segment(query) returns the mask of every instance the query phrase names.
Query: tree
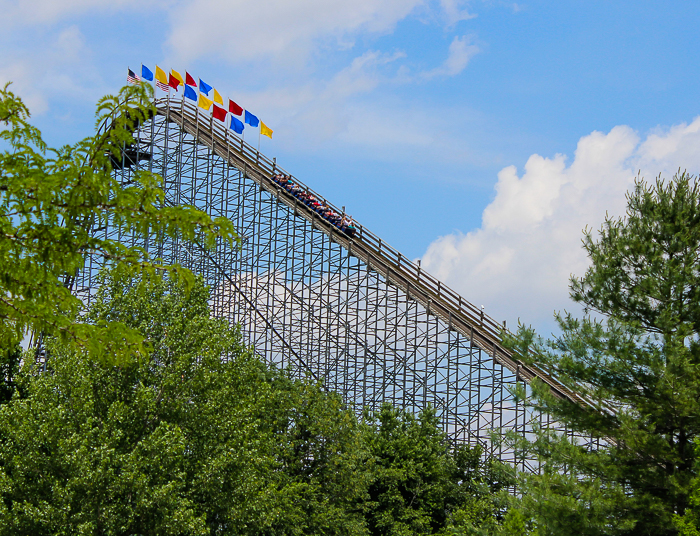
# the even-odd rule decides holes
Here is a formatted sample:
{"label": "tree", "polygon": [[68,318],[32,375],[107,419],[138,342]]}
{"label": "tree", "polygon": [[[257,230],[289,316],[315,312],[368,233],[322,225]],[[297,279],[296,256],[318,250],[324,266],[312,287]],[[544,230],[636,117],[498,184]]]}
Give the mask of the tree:
{"label": "tree", "polygon": [[231,222],[222,218],[214,219],[192,207],[165,207],[160,177],[145,170],[135,171],[132,185],[123,186],[112,172],[113,163],[121,160],[121,151],[134,143],[133,133],[139,124],[153,117],[152,90],[148,84],[126,87],[116,96],[106,96],[99,101],[97,111],[98,133],[71,146],[49,150],[38,129],[29,124],[29,111],[20,99],[10,91],[8,83],[0,92],[0,136],[5,148],[0,154],[0,332],[0,348],[12,348],[30,331],[56,337],[89,350],[92,354],[122,358],[144,351],[139,335],[118,322],[107,325],[83,323],[77,316],[82,307],[81,301],[72,294],[67,283],[83,266],[87,256],[100,257],[117,268],[164,269],[191,282],[193,275],[177,266],[164,266],[148,256],[145,250],[100,237],[91,230],[109,225],[121,233],[143,238],[154,235],[198,240],[206,247],[213,247],[217,238],[232,242],[236,238]]}
{"label": "tree", "polygon": [[674,523],[682,536],[700,536],[700,439],[696,439],[696,452],[697,456],[696,465],[696,474],[691,483],[691,492],[689,498],[690,508],[686,509],[683,515],[676,515],[674,518]]}
{"label": "tree", "polygon": [[9,401],[14,393],[17,387],[15,379],[19,371],[22,355],[21,346],[17,345],[9,348],[0,348],[0,404]]}
{"label": "tree", "polygon": [[458,527],[469,524],[479,524],[493,515],[494,507],[492,494],[510,483],[506,480],[494,478],[495,472],[481,460],[482,451],[479,447],[457,446],[450,448],[433,409],[429,407],[416,416],[385,403],[375,415],[365,414],[364,440],[369,456],[367,463],[368,479],[367,496],[362,505],[370,535],[387,536],[460,533]]}
{"label": "tree", "polygon": [[144,336],[149,353],[119,366],[91,359],[88,352],[51,342],[46,373],[26,364],[15,380],[20,387],[9,402],[0,405],[0,534],[234,534],[239,535],[364,534],[363,516],[351,507],[364,490],[357,444],[357,421],[334,394],[325,393],[317,383],[293,379],[256,359],[242,344],[239,333],[224,320],[211,317],[207,302],[210,294],[199,278],[188,290],[182,281],[148,275],[137,281],[118,273],[108,273],[89,311],[87,322],[120,322]]}
{"label": "tree", "polygon": [[629,196],[625,218],[607,218],[596,240],[588,229],[583,242],[592,264],[582,278],[571,278],[571,297],[586,308],[582,320],[568,314],[556,316],[563,334],[544,344],[531,329],[520,328],[519,336],[509,342],[520,359],[551,371],[566,387],[584,396],[586,405],[554,398],[541,382],[533,382],[531,404],[580,436],[601,444],[591,449],[562,435],[540,430],[535,442],[521,445],[539,457],[543,473],[523,478],[523,509],[536,523],[540,534],[634,534],[669,535],[678,533],[672,521],[674,515],[682,516],[688,507],[691,483],[697,474],[693,444],[700,432],[700,192],[698,178],[680,172],[670,181],[659,180],[650,185],[639,179]]}

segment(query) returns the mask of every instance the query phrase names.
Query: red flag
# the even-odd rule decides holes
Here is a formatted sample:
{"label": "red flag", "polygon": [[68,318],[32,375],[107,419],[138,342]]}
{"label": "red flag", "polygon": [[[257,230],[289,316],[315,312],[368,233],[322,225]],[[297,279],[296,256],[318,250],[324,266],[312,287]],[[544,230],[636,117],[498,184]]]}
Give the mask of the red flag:
{"label": "red flag", "polygon": [[169,78],[168,85],[176,90],[178,89],[179,85],[181,85],[181,81],[178,79],[171,73],[170,75],[169,73]]}
{"label": "red flag", "polygon": [[215,104],[213,106],[213,117],[223,122],[225,121],[226,115],[227,113],[225,109],[220,107]]}
{"label": "red flag", "polygon": [[190,74],[186,72],[186,84],[192,86],[197,87],[197,84],[191,75],[188,75]]}
{"label": "red flag", "polygon": [[233,101],[229,99],[229,111],[233,114],[239,116],[243,113],[243,109]]}

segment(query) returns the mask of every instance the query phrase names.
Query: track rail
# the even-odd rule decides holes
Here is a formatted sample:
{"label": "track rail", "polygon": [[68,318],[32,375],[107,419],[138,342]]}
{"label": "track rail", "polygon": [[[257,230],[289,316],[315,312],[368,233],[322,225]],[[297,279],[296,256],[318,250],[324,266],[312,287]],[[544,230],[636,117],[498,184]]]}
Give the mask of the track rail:
{"label": "track rail", "polygon": [[501,344],[505,327],[424,270],[356,221],[356,234],[352,239],[269,178],[278,172],[290,176],[298,186],[326,203],[337,213],[343,213],[322,195],[316,192],[261,153],[210,115],[201,113],[196,105],[185,100],[177,101],[169,99],[156,99],[157,113],[177,124],[198,142],[208,147],[216,154],[239,169],[279,201],[292,209],[295,215],[302,217],[372,269],[382,275],[388,283],[397,287],[424,306],[429,314],[434,314],[467,338],[497,362],[515,374],[517,379],[528,383],[536,377],[545,382],[555,396],[586,406],[591,406],[587,400],[564,386],[553,377],[536,366],[528,365],[517,359]]}

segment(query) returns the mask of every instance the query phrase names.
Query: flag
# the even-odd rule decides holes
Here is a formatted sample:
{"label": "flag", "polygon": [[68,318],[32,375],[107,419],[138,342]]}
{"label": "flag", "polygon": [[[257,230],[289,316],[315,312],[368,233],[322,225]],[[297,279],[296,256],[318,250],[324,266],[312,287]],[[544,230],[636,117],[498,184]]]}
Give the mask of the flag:
{"label": "flag", "polygon": [[142,79],[144,79],[152,82],[154,80],[154,76],[152,72],[145,66],[142,63]]}
{"label": "flag", "polygon": [[260,121],[260,133],[265,136],[270,137],[268,138],[272,139],[273,130],[268,127],[263,123],[265,122]]}
{"label": "flag", "polygon": [[156,65],[156,72],[155,76],[156,80],[166,85],[168,84],[168,79],[166,74],[160,67]]}
{"label": "flag", "polygon": [[156,65],[156,71],[155,75],[156,81],[156,86],[165,92],[169,92],[168,78],[165,72],[161,68]]}
{"label": "flag", "polygon": [[231,115],[230,129],[237,133],[238,134],[242,134],[244,129],[244,125],[241,121],[236,118],[232,116]]}
{"label": "flag", "polygon": [[181,85],[184,85],[184,79],[181,74],[176,71],[172,69],[171,68],[171,72],[174,77],[179,81]]}
{"label": "flag", "polygon": [[198,106],[206,110],[210,110],[209,109],[212,105],[213,104],[211,100],[204,96],[205,95],[199,94],[199,99]]}
{"label": "flag", "polygon": [[196,102],[198,99],[198,97],[195,89],[188,85],[186,85],[185,88],[184,92],[184,96]]}
{"label": "flag", "polygon": [[235,115],[239,116],[243,113],[243,109],[237,104],[233,101],[229,99],[229,112]]}
{"label": "flag", "polygon": [[197,87],[197,84],[191,75],[188,75],[190,74],[186,72],[186,75],[185,84],[191,86]]}
{"label": "flag", "polygon": [[137,84],[139,83],[140,79],[131,69],[128,69],[127,81],[128,83]]}
{"label": "flag", "polygon": [[171,73],[169,76],[168,85],[173,88],[177,91],[178,87],[183,83]]}
{"label": "flag", "polygon": [[223,122],[225,122],[225,120],[227,112],[225,109],[220,107],[215,104],[213,106],[213,117]]}
{"label": "flag", "polygon": [[216,89],[213,89],[213,98],[214,102],[223,106],[223,100],[221,96]]}
{"label": "flag", "polygon": [[199,81],[200,83],[200,91],[205,94],[208,95],[210,90],[212,89],[212,86],[211,86],[202,81],[200,77]]}
{"label": "flag", "polygon": [[257,127],[259,123],[259,119],[254,115],[248,111],[246,109],[245,114],[245,122],[253,127]]}

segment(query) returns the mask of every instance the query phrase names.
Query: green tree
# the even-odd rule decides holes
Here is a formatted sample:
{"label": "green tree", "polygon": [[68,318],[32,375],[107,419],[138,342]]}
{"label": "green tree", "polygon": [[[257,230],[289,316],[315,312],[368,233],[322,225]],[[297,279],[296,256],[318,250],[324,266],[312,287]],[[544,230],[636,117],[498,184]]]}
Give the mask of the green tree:
{"label": "green tree", "polygon": [[144,170],[134,172],[132,185],[123,186],[112,172],[113,162],[121,162],[121,150],[134,144],[133,132],[138,125],[153,116],[152,90],[148,84],[126,87],[116,96],[107,96],[99,101],[97,111],[98,133],[71,146],[49,150],[38,129],[29,124],[29,111],[20,99],[9,90],[9,84],[0,89],[0,138],[3,148],[0,154],[0,332],[0,348],[13,348],[28,331],[46,334],[87,349],[93,354],[121,358],[144,350],[139,335],[118,322],[109,325],[80,322],[78,315],[82,305],[66,285],[90,256],[101,258],[119,268],[164,269],[192,281],[191,273],[176,266],[162,266],[142,249],[99,236],[93,229],[109,226],[124,234],[132,233],[137,239],[155,235],[199,240],[205,247],[214,247],[217,237],[233,242],[235,235],[231,222],[223,218],[215,219],[191,207],[169,207],[164,205],[161,177]]}
{"label": "green tree", "polygon": [[578,404],[552,397],[542,383],[533,382],[531,403],[573,432],[594,442],[594,449],[562,435],[540,430],[535,442],[521,445],[540,458],[542,473],[523,478],[523,509],[536,523],[540,534],[606,534],[669,535],[678,533],[672,521],[675,514],[682,516],[688,507],[692,481],[697,474],[693,444],[700,431],[700,249],[700,188],[697,178],[679,172],[670,182],[659,179],[652,185],[639,179],[629,196],[625,218],[607,218],[597,238],[587,230],[583,242],[592,264],[582,278],[572,278],[571,297],[585,307],[586,315],[580,320],[568,314],[556,316],[563,334],[544,344],[531,330],[522,328],[517,339],[509,341],[520,359],[550,370],[566,387],[584,396],[587,404]]}
{"label": "green tree", "polygon": [[242,346],[239,334],[223,320],[211,317],[207,302],[210,293],[198,278],[188,292],[182,281],[147,275],[135,281],[120,274],[107,274],[87,317],[89,322],[120,322],[144,336],[148,353],[119,367],[91,359],[87,352],[52,343],[46,373],[26,364],[16,380],[20,388],[9,402],[0,405],[0,534],[230,534],[243,535],[364,534],[364,519],[352,506],[364,489],[358,451],[357,421],[336,395],[325,393],[318,384],[292,378],[263,364]]}
{"label": "green tree", "polygon": [[696,475],[691,483],[691,492],[689,498],[690,507],[685,511],[683,515],[676,515],[674,518],[674,523],[682,536],[700,536],[700,439],[696,437]]}
{"label": "green tree", "polygon": [[493,515],[494,507],[492,494],[509,482],[503,479],[496,479],[481,459],[482,450],[478,447],[460,446],[450,448],[433,409],[429,407],[416,416],[385,403],[375,415],[365,414],[364,443],[368,452],[367,470],[369,479],[366,498],[362,504],[370,534],[392,536],[422,534],[459,533],[457,526],[482,522]]}
{"label": "green tree", "polygon": [[17,387],[15,379],[19,371],[22,355],[22,351],[19,344],[15,346],[7,348],[0,348],[0,404],[9,401],[14,393]]}

